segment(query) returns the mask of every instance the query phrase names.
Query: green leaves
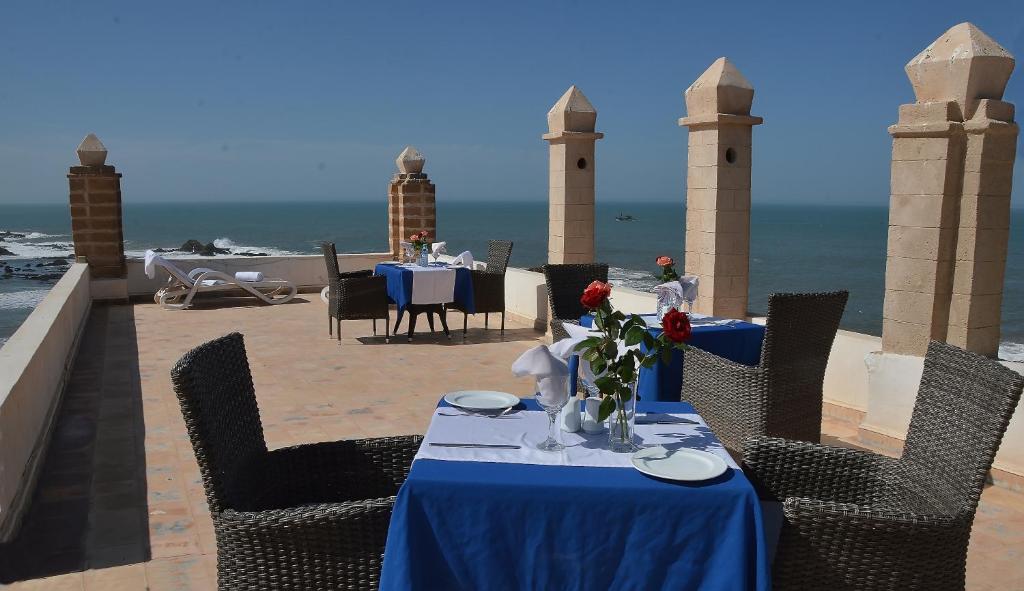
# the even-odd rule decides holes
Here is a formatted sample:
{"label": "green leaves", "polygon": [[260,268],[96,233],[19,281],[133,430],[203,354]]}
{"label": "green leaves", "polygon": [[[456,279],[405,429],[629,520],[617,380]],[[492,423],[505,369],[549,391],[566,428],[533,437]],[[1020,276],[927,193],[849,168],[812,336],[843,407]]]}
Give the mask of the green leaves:
{"label": "green leaves", "polygon": [[610,396],[606,396],[601,402],[599,409],[599,415],[598,420],[602,422],[608,418],[616,408],[616,404],[614,398]]}

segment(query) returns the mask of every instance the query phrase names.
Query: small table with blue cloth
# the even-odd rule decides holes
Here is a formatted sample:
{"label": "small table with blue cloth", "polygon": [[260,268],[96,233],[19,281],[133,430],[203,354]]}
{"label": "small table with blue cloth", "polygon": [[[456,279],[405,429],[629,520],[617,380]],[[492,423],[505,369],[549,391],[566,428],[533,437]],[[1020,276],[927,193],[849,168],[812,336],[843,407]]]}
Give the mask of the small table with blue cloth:
{"label": "small table with blue cloth", "polygon": [[[705,482],[671,482],[649,477],[627,467],[593,467],[417,459],[397,496],[387,537],[380,586],[380,590],[521,590],[544,589],[573,590],[768,590],[770,586],[769,558],[760,504],[753,486],[742,472],[731,467],[721,476]],[[639,412],[693,413],[689,404],[639,401]],[[700,449],[703,444],[719,444],[706,427],[699,441],[680,440],[682,446]],[[523,410],[540,410],[535,400],[522,400]]]}
{"label": "small table with blue cloth", "polygon": [[[737,320],[724,324],[711,324],[717,320],[711,316],[695,320],[690,339],[687,344],[741,364],[753,366],[759,364],[761,348],[765,330],[764,326]],[[639,375],[638,392],[640,400],[680,401],[683,373],[684,352],[680,350],[673,350],[670,363],[666,364],[660,362],[651,368],[641,368]],[[594,317],[588,314],[580,317],[580,324],[585,327],[591,327]],[[578,370],[579,356],[573,356],[570,360],[570,369],[574,376]],[[651,335],[658,336],[661,332],[661,328],[648,328]],[[576,381],[572,380],[572,386],[575,393]],[[647,318],[655,315],[643,315]]]}
{"label": "small table with blue cloth", "polygon": [[[433,330],[433,314],[438,313],[445,334],[450,337],[446,321],[444,304],[451,303],[438,301],[425,304],[413,303],[414,266],[381,263],[375,266],[374,274],[386,277],[388,299],[397,306],[398,313],[393,333],[397,334],[398,328],[405,313],[410,312],[410,318],[408,335],[411,340],[416,324],[416,318],[419,313],[426,313],[431,332]],[[472,275],[470,269],[462,267],[455,268],[454,300],[470,313],[474,313]],[[446,265],[434,263],[430,268],[442,268]]]}

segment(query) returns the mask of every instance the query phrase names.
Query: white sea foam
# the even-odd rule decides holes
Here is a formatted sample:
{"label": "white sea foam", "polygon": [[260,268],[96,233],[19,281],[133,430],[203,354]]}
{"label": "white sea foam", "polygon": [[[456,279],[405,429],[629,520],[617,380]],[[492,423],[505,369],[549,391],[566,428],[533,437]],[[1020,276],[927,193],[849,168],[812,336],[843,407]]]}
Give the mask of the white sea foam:
{"label": "white sea foam", "polygon": [[1000,359],[1007,361],[1024,362],[1024,344],[1009,342],[1002,342],[1000,345],[998,354]]}
{"label": "white sea foam", "polygon": [[0,293],[0,310],[7,309],[15,309],[32,308],[36,307],[49,292],[49,289],[34,289],[28,290],[4,293]]}
{"label": "white sea foam", "polygon": [[634,289],[641,291],[651,291],[659,282],[654,276],[652,272],[627,269],[615,267],[609,267],[609,282],[616,286]]}

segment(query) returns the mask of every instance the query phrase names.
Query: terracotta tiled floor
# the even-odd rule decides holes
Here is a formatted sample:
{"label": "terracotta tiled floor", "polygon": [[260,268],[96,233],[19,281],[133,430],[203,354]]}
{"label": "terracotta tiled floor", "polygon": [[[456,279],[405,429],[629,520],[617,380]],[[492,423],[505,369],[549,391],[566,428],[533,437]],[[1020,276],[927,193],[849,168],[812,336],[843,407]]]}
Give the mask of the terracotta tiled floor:
{"label": "terracotta tiled floor", "polygon": [[[215,540],[199,474],[168,376],[173,363],[192,346],[234,330],[244,334],[268,444],[271,448],[311,441],[423,432],[441,393],[462,388],[498,389],[525,395],[531,390],[530,380],[512,378],[508,367],[518,354],[537,343],[543,335],[510,321],[503,339],[495,328],[484,332],[481,319],[471,319],[469,337],[420,334],[412,344],[402,337],[389,344],[371,336],[370,321],[344,322],[342,343],[327,338],[326,309],[315,294],[282,306],[210,305],[184,312],[165,311],[151,304],[94,307],[29,515],[18,540],[3,550],[2,574],[21,580],[10,589],[136,590],[215,589]],[[1024,589],[1024,498],[1014,492],[991,488],[985,492],[977,518],[969,559],[969,589]],[[857,430],[828,419],[824,426],[829,442],[848,444]],[[453,313],[451,327],[461,326],[461,314]]]}

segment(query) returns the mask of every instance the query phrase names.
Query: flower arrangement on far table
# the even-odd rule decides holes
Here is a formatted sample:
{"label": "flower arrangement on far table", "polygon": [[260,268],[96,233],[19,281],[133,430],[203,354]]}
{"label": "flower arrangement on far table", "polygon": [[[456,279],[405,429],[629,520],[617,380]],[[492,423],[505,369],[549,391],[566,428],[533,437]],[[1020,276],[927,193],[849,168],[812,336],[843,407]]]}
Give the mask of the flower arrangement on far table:
{"label": "flower arrangement on far table", "polygon": [[408,238],[412,244],[417,256],[421,253],[424,246],[430,247],[429,236],[429,232],[426,230],[422,230],[418,233],[414,233]]}
{"label": "flower arrangement on far table", "polygon": [[674,268],[674,260],[668,256],[663,255],[656,258],[656,263],[661,269],[661,273],[654,276],[663,283],[680,279],[679,275]]}
{"label": "flower arrangement on far table", "polygon": [[583,361],[588,363],[596,378],[593,384],[604,396],[600,406],[599,420],[603,421],[614,414],[613,420],[609,427],[609,444],[614,451],[629,451],[633,449],[633,426],[635,402],[635,389],[639,366],[649,368],[659,361],[669,363],[673,349],[685,350],[691,334],[691,326],[687,314],[673,308],[662,319],[662,332],[656,337],[650,333],[644,320],[636,314],[627,315],[613,309],[609,300],[612,285],[595,280],[584,290],[580,302],[594,313],[594,329],[602,334],[586,338],[575,346]]}

